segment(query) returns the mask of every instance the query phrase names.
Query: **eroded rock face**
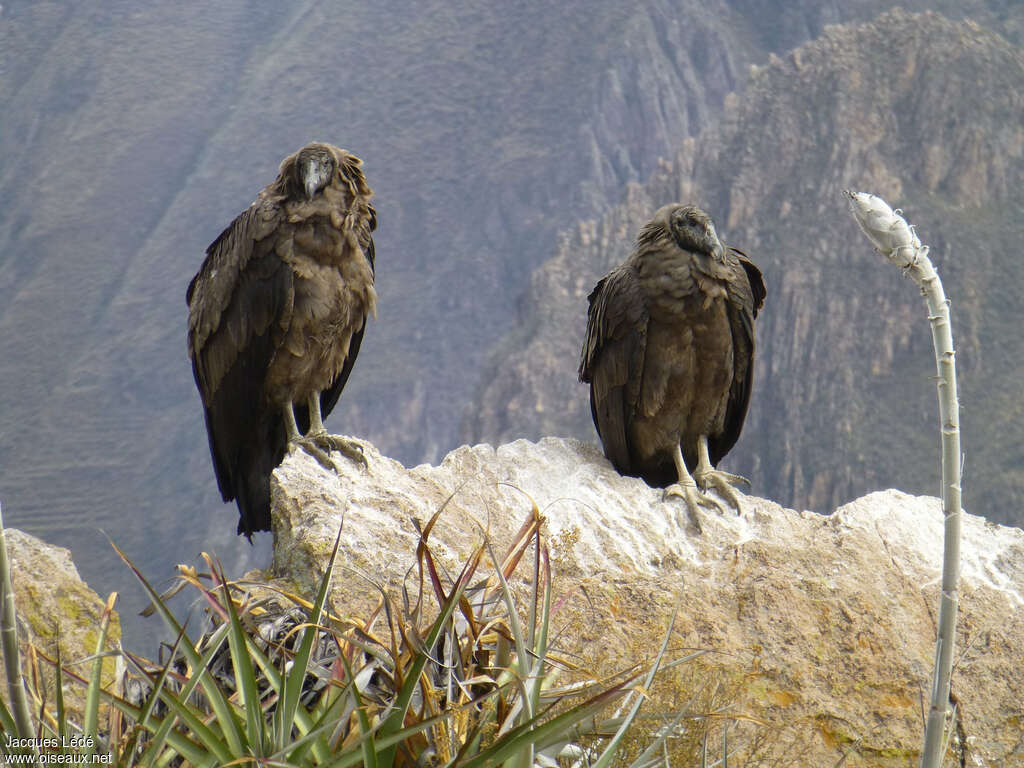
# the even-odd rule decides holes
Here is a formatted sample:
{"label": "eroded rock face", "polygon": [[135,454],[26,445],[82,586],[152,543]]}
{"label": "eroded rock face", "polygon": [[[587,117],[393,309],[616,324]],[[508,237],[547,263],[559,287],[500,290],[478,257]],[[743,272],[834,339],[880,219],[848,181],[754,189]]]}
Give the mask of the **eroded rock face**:
{"label": "eroded rock face", "polygon": [[[105,603],[80,577],[69,550],[54,546],[16,529],[6,529],[5,533],[11,566],[18,623],[19,646],[23,649],[30,643],[52,659],[57,657],[58,644],[65,667],[88,679],[91,665],[81,664],[81,660],[95,653]],[[68,706],[73,713],[81,713],[84,705],[84,687],[67,684],[64,693]],[[121,638],[120,622],[115,612],[108,633],[108,647],[116,647]],[[109,660],[104,667],[104,683],[109,686],[113,683],[115,672],[114,660]],[[52,667],[42,662],[41,666],[47,679],[53,681]],[[47,690],[47,699],[53,712],[54,691]],[[0,667],[0,683],[6,693],[6,676]],[[27,670],[23,655],[23,672]]]}
{"label": "eroded rock face", "polygon": [[[497,448],[481,445],[454,450],[437,466],[403,467],[366,444],[367,470],[340,459],[336,475],[302,453],[291,454],[274,474],[275,576],[311,586],[323,571],[343,516],[344,524],[334,598],[343,607],[373,604],[377,594],[358,571],[395,590],[413,564],[418,536],[411,519],[425,522],[447,502],[430,540],[433,551],[454,573],[486,531],[500,553],[537,503],[552,550],[555,592],[565,600],[555,619],[561,646],[598,667],[615,670],[656,651],[671,611],[678,607],[673,648],[710,648],[708,673],[736,683],[731,711],[765,722],[780,755],[800,755],[801,765],[832,765],[847,751],[846,766],[904,766],[915,762],[923,731],[921,708],[930,688],[942,544],[941,502],[891,491],[870,494],[827,515],[795,511],[753,496],[743,496],[741,514],[705,512],[700,535],[677,506],[638,479],[619,476],[594,445],[547,437],[536,444],[521,440]],[[958,662],[952,681],[970,765],[1009,765],[1024,758],[1019,691],[1024,688],[1024,532],[965,515]],[[759,729],[748,721],[729,740],[752,750]]]}

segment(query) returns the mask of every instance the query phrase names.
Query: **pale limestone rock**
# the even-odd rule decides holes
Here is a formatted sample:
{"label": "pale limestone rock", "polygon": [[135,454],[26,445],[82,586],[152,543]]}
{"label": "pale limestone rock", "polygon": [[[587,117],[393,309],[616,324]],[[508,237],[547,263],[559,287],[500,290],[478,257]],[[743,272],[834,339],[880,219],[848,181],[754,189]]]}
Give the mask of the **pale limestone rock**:
{"label": "pale limestone rock", "polygon": [[[415,562],[417,537],[412,518],[425,522],[451,497],[430,538],[432,549],[453,573],[487,530],[499,554],[528,515],[532,498],[545,518],[545,533],[552,544],[555,592],[566,600],[555,620],[562,647],[607,672],[654,653],[673,608],[679,606],[674,647],[713,649],[703,660],[708,676],[731,683],[736,698],[730,711],[765,721],[778,760],[800,754],[805,765],[832,765],[848,750],[845,766],[904,766],[915,762],[923,731],[921,712],[930,685],[943,528],[940,500],[888,491],[869,494],[827,516],[791,510],[753,496],[742,496],[742,514],[704,512],[702,533],[677,522],[681,506],[638,479],[619,476],[594,445],[548,437],[540,441],[458,448],[437,465],[406,469],[366,443],[367,470],[338,457],[338,473],[327,471],[303,453],[291,453],[274,475],[275,576],[308,587],[319,580],[343,516],[344,523],[334,599],[343,612],[358,613],[377,599],[375,590],[356,573],[395,589]],[[1024,532],[965,514],[958,661],[953,678],[970,765],[1009,765],[1024,758],[1024,663]],[[759,727],[744,722],[729,738],[736,745],[756,737]]]}

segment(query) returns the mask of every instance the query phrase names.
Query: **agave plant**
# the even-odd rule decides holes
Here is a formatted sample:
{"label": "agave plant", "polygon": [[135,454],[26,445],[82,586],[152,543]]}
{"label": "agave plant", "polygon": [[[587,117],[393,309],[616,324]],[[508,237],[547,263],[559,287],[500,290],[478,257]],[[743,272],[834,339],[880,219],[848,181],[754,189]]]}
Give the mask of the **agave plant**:
{"label": "agave plant", "polygon": [[[129,672],[116,692],[98,686],[101,642],[91,679],[82,679],[51,658],[58,680],[58,697],[64,678],[89,687],[90,704],[81,727],[69,721],[60,700],[54,717],[44,702],[35,702],[42,715],[33,734],[88,734],[91,751],[118,765],[220,765],[231,764],[367,766],[552,766],[559,756],[586,757],[588,763],[607,766],[636,715],[667,647],[668,636],[651,670],[634,668],[606,680],[562,680],[574,667],[549,649],[552,596],[548,551],[541,534],[542,519],[535,505],[504,557],[496,557],[485,537],[454,578],[446,579],[427,542],[443,508],[421,529],[414,567],[414,589],[402,588],[400,610],[382,586],[377,610],[365,622],[339,618],[328,602],[341,533],[313,602],[283,590],[227,580],[218,564],[205,554],[206,574],[182,568],[182,582],[197,589],[206,607],[207,631],[195,642],[139,570],[118,550],[152,600],[153,609],[177,637],[163,663],[154,663],[122,650]],[[530,550],[533,554],[525,614],[509,580]],[[0,702],[0,718],[6,730],[19,727],[15,714]],[[634,765],[649,765],[661,746],[657,739]],[[613,719],[598,719],[617,700],[627,710]],[[97,726],[100,700],[109,706],[104,729]],[[599,737],[600,749],[580,747],[587,735]]]}

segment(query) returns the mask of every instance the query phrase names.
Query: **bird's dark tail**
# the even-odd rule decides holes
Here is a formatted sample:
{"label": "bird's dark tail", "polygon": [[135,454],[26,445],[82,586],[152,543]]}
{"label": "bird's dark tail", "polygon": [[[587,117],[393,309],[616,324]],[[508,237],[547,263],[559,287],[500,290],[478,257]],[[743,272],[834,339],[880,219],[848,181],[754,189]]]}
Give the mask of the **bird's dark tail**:
{"label": "bird's dark tail", "polygon": [[237,531],[251,540],[253,532],[271,531],[270,475],[284,458],[286,441],[282,420],[275,415],[262,419],[259,437],[242,448],[236,466],[236,500],[240,516]]}

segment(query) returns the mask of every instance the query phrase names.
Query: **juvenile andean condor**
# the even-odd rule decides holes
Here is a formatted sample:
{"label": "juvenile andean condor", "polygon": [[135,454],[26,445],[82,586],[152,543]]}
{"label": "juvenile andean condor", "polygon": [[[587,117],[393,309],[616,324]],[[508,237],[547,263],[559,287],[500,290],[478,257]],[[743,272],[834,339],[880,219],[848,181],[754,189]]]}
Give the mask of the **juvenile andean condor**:
{"label": "juvenile andean condor", "polygon": [[328,143],[311,143],[283,160],[277,177],[208,247],[205,260],[188,287],[188,350],[204,409],[210,449],[219,487],[224,501],[236,500],[240,515],[238,531],[250,538],[254,531],[270,530],[270,475],[291,445],[298,445],[330,467],[329,450],[336,449],[355,461],[364,461],[359,445],[328,435],[321,421],[336,404],[357,356],[368,316],[376,313],[373,232],[377,216],[370,202],[372,195],[357,157]]}
{"label": "juvenile andean condor", "polygon": [[730,486],[746,479],[713,468],[737,442],[750,399],[755,343],[754,320],[765,299],[765,286],[759,269],[740,251],[723,245],[708,214],[692,205],[673,204],[662,207],[642,229],[630,258],[599,281],[589,297],[588,323],[579,366],[579,380],[590,383],[591,413],[607,457],[620,473],[641,477],[652,486],[667,487],[664,495],[682,497],[699,530],[699,505],[721,507],[720,503],[700,491],[713,487],[738,509],[738,498]]}

